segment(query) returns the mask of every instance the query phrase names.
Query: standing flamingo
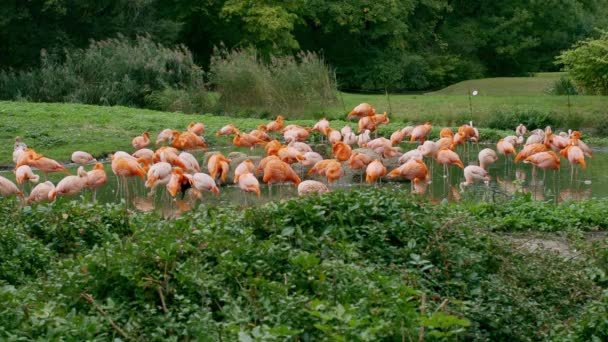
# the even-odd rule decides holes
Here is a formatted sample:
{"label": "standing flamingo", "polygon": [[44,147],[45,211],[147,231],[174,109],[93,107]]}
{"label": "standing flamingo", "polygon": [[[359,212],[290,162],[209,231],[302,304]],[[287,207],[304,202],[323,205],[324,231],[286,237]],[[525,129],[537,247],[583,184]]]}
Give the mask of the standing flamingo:
{"label": "standing flamingo", "polygon": [[31,191],[29,195],[26,200],[26,205],[33,203],[31,202],[38,203],[45,202],[51,200],[49,195],[55,188],[54,184],[50,181],[46,181],[35,186]]}
{"label": "standing flamingo", "polygon": [[86,186],[87,178],[87,174],[84,170],[82,166],[80,166],[77,171],[77,175],[72,175],[64,177],[49,194],[49,200],[54,201],[57,195],[72,196],[76,194],[82,190]]}
{"label": "standing flamingo", "polygon": [[386,167],[382,164],[382,162],[378,160],[374,160],[369,164],[368,165],[366,169],[366,182],[371,184],[381,177],[385,176],[387,172],[387,171]]}
{"label": "standing flamingo", "polygon": [[24,197],[22,191],[12,182],[6,178],[1,176],[0,177],[0,195],[1,195],[5,197],[9,197],[16,194],[22,198]]}
{"label": "standing flamingo", "polygon": [[85,186],[88,188],[93,190],[93,195],[92,199],[93,203],[96,199],[97,188],[101,187],[107,183],[107,175],[104,168],[103,164],[99,163],[96,163],[93,169],[87,172],[87,178]]}
{"label": "standing flamingo", "polygon": [[232,160],[228,159],[220,153],[218,153],[211,156],[207,162],[207,166],[210,176],[214,179],[219,175],[223,183],[225,183],[229,170],[229,164]]}
{"label": "standing flamingo", "polygon": [[486,170],[479,166],[475,165],[468,165],[464,170],[464,175],[465,181],[460,183],[461,192],[465,192],[465,187],[473,184],[477,181],[489,182],[490,178],[489,174]]}
{"label": "standing flamingo", "polygon": [[258,200],[261,196],[259,184],[258,180],[252,173],[248,172],[239,177],[238,182],[239,187],[242,191],[247,192],[254,192],[258,195]]}

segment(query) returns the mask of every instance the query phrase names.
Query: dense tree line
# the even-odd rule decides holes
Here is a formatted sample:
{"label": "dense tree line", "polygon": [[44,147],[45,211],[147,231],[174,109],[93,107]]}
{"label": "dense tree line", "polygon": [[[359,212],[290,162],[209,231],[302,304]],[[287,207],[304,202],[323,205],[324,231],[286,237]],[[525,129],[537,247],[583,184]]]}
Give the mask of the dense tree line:
{"label": "dense tree line", "polygon": [[255,46],[262,56],[294,54],[299,50],[318,51],[335,68],[340,88],[378,90],[388,88],[394,90],[412,90],[439,87],[461,79],[483,76],[520,75],[530,71],[555,70],[554,57],[577,41],[593,34],[596,27],[605,28],[608,20],[605,14],[608,0],[530,0],[500,1],[482,0],[474,2],[461,0],[350,0],[337,2],[320,0],[215,0],[5,0],[0,3],[0,68],[33,68],[39,64],[41,49],[52,52],[85,47],[91,39],[100,40],[120,34],[127,36],[149,35],[156,41],[166,45],[184,43],[193,53],[196,61],[204,67],[208,66],[214,47],[222,43],[229,48]]}

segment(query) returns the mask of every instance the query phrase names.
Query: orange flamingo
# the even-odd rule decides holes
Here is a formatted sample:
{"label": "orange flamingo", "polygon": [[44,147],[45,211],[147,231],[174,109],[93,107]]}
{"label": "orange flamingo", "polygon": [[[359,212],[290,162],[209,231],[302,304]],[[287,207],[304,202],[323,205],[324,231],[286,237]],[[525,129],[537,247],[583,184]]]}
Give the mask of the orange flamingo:
{"label": "orange flamingo", "polygon": [[233,124],[229,124],[225,126],[224,126],[218,130],[219,131],[215,134],[218,136],[226,135],[227,136],[234,134],[238,134],[240,132]]}
{"label": "orange flamingo", "polygon": [[400,144],[404,138],[406,133],[405,132],[401,130],[398,130],[393,133],[392,133],[390,138],[391,144],[396,145]]}
{"label": "orange flamingo", "polygon": [[505,157],[512,154],[516,154],[516,152],[513,144],[510,142],[504,139],[500,139],[497,144],[497,152],[500,154],[504,155]]}
{"label": "orange flamingo", "polygon": [[169,193],[172,197],[176,197],[177,193],[181,193],[181,199],[184,199],[185,194],[188,189],[191,188],[191,182],[190,178],[186,176],[181,168],[177,167],[172,170],[170,179],[166,186]]}
{"label": "orange flamingo", "polygon": [[533,166],[542,168],[543,169],[547,169],[558,170],[560,167],[560,160],[558,156],[552,151],[542,151],[527,157],[524,162],[531,163]]}
{"label": "orange flamingo", "polygon": [[416,159],[410,159],[404,163],[404,164],[388,173],[387,177],[390,179],[401,177],[405,178],[411,181],[412,191],[418,193],[424,193],[426,189],[426,185],[430,178],[426,164],[422,160]]}
{"label": "orange flamingo", "polygon": [[225,183],[229,170],[229,164],[231,160],[227,159],[225,156],[220,153],[218,153],[211,156],[207,163],[207,167],[210,175],[214,180],[219,175],[222,182]]}
{"label": "orange flamingo", "polygon": [[445,127],[446,128],[442,128],[440,132],[440,138],[445,138],[449,137],[453,138],[454,137],[454,133],[451,128]]}
{"label": "orange flamingo", "polygon": [[268,156],[273,155],[278,155],[278,150],[284,146],[277,140],[273,140],[269,142],[264,146],[264,147]]}
{"label": "orange flamingo", "polygon": [[325,193],[330,191],[330,189],[323,183],[318,181],[312,180],[306,180],[301,182],[298,186],[298,196],[302,196],[315,193],[316,194],[320,194]]}
{"label": "orange flamingo", "polygon": [[28,153],[27,150],[22,154],[21,158],[25,157],[27,159],[22,164],[18,162],[17,167],[24,165],[28,165],[34,167],[38,169],[44,173],[46,178],[47,174],[51,172],[56,172],[60,171],[70,175],[70,174],[66,168],[55,160],[44,157],[41,155],[33,153]]}
{"label": "orange flamingo", "polygon": [[272,139],[267,133],[262,130],[259,129],[253,130],[248,134],[259,139],[265,142],[268,142],[272,140]]}
{"label": "orange flamingo", "polygon": [[535,179],[536,176],[536,168],[538,167],[544,170],[545,174],[547,169],[555,170],[559,170],[560,166],[560,160],[558,156],[552,151],[542,151],[544,152],[539,152],[529,156],[524,161],[525,163],[529,163],[533,165],[533,170],[532,174]]}
{"label": "orange flamingo", "polygon": [[264,169],[269,161],[274,160],[280,160],[278,156],[274,155],[269,155],[261,160],[257,168],[256,169],[255,174],[258,175],[262,172],[264,171]]}
{"label": "orange flamingo", "polygon": [[462,169],[464,169],[464,165],[457,153],[448,149],[444,149],[437,152],[437,160],[438,164],[444,165],[444,176],[448,175],[448,165],[456,165]]}
{"label": "orange flamingo", "polygon": [[93,196],[92,200],[95,201],[96,197],[96,190],[107,183],[107,175],[104,168],[103,164],[99,163],[96,163],[93,169],[87,172],[87,176],[85,187],[93,190]]}
{"label": "orange flamingo", "polygon": [[534,143],[534,144],[525,145],[523,149],[517,154],[514,161],[517,163],[521,160],[524,160],[533,155],[537,153],[547,151],[547,146],[543,144],[538,143]]}
{"label": "orange flamingo", "polygon": [[348,161],[352,153],[352,148],[348,145],[342,142],[337,142],[333,144],[332,149],[332,155],[339,161]]}
{"label": "orange flamingo", "polygon": [[244,133],[237,133],[233,140],[233,145],[237,146],[238,147],[248,147],[252,148],[257,145],[264,145],[266,142],[254,136]]}
{"label": "orange flamingo", "polygon": [[410,141],[410,143],[414,143],[416,141],[420,141],[420,144],[423,144],[431,130],[432,126],[430,122],[426,122],[425,124],[416,126],[412,131]]}
{"label": "orange flamingo", "polygon": [[191,122],[187,127],[187,131],[188,131],[196,135],[201,136],[205,131],[205,126],[203,123],[199,122]]}
{"label": "orange flamingo", "polygon": [[569,162],[571,166],[571,182],[574,177],[574,166],[579,163],[583,169],[586,169],[586,162],[584,156],[585,156],[583,150],[579,146],[573,145],[568,145],[567,147],[559,152],[560,155],[566,158]]}
{"label": "orange flamingo", "polygon": [[348,119],[352,118],[353,116],[360,117],[370,116],[375,115],[376,111],[375,110],[370,104],[366,103],[361,103],[352,110],[347,116]]}
{"label": "orange flamingo", "polygon": [[573,131],[571,135],[570,142],[569,144],[572,145],[578,146],[583,152],[586,157],[592,158],[592,153],[593,155],[591,148],[585,143],[581,140],[581,133],[578,131]]}
{"label": "orange flamingo", "polygon": [[379,114],[371,116],[366,116],[361,118],[358,123],[358,133],[360,133],[367,129],[371,131],[375,131],[380,124],[388,124],[390,121],[386,112],[383,114]]}
{"label": "orange flamingo", "polygon": [[278,155],[279,159],[289,164],[295,163],[296,162],[305,160],[305,158],[303,154],[295,148],[287,146],[284,146],[279,149],[277,156]]}
{"label": "orange flamingo", "polygon": [[35,186],[30,193],[26,200],[26,205],[33,203],[31,202],[38,203],[44,202],[50,200],[49,195],[55,188],[52,182],[46,181]]}
{"label": "orange flamingo", "polygon": [[172,146],[179,149],[186,150],[195,149],[199,147],[207,151],[208,147],[202,138],[194,133],[188,132],[181,133],[176,130],[172,130],[173,137]]}
{"label": "orange flamingo", "polygon": [[286,163],[280,160],[276,159],[272,159],[265,164],[264,171],[263,182],[267,183],[270,187],[273,183],[286,182],[293,182],[296,186],[300,184],[301,180],[292,168]]}
{"label": "orange flamingo", "polygon": [[34,174],[30,166],[26,165],[22,165],[15,170],[16,180],[18,184],[22,184],[27,181],[29,181],[33,183],[38,183],[39,179],[39,176]]}
{"label": "orange flamingo", "polygon": [[258,128],[267,132],[273,132],[278,131],[282,129],[284,124],[284,119],[282,115],[278,115],[276,119],[266,125],[262,125]]}
{"label": "orange flamingo", "polygon": [[341,165],[337,160],[333,159],[329,159],[327,160],[323,160],[317,163],[309,170],[308,175],[311,175],[316,173],[327,178],[328,183],[332,183],[341,177],[344,173],[342,169]]}
{"label": "orange flamingo", "polygon": [[132,146],[137,150],[147,147],[150,143],[150,136],[149,132],[145,132],[140,136],[136,136],[136,137],[132,139]]}
{"label": "orange flamingo", "polygon": [[122,157],[116,157],[116,153],[112,160],[111,167],[113,172],[119,179],[118,186],[120,191],[121,186],[127,199],[127,203],[129,202],[130,198],[127,181],[127,177],[139,177],[144,179],[148,169],[148,161],[142,158],[135,160],[130,158]]}
{"label": "orange flamingo", "polygon": [[238,183],[241,176],[247,173],[251,173],[253,172],[255,167],[253,163],[250,159],[247,159],[242,162],[235,168],[234,183]]}
{"label": "orange flamingo", "polygon": [[382,164],[382,162],[378,160],[374,160],[369,164],[368,165],[366,169],[366,182],[371,184],[381,177],[385,176],[387,172],[387,171],[386,167]]}

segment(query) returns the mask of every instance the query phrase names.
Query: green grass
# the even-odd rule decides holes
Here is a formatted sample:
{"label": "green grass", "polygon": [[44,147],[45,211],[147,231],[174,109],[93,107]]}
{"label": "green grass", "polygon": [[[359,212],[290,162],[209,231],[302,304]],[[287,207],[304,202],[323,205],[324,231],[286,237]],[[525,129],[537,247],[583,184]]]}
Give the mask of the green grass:
{"label": "green grass", "polygon": [[533,96],[546,95],[547,89],[565,73],[561,72],[554,72],[552,73],[541,73],[537,74],[532,77],[510,77],[488,78],[463,81],[449,86],[443,89],[433,92],[427,94],[429,95],[466,95],[469,91],[478,90],[480,96]]}
{"label": "green grass", "polygon": [[324,114],[331,116],[339,117],[361,102],[367,102],[373,105],[379,113],[386,111],[392,113],[392,118],[402,121],[415,123],[429,121],[441,125],[457,126],[472,119],[480,127],[485,126],[497,112],[519,112],[534,111],[546,113],[559,117],[561,121],[565,122],[564,129],[573,128],[570,124],[576,125],[575,129],[584,129],[591,130],[608,117],[608,97],[602,96],[570,96],[571,107],[568,109],[568,100],[566,96],[541,95],[537,96],[487,96],[479,95],[472,98],[472,115],[469,106],[469,100],[467,95],[391,95],[388,99],[386,95],[366,94],[354,94],[342,93],[338,100],[338,105],[327,109]]}
{"label": "green grass", "polygon": [[[221,126],[232,123],[246,132],[270,120],[261,119],[205,115],[191,115],[122,107],[110,107],[73,104],[11,102],[0,102],[0,142],[3,147],[0,151],[0,165],[12,164],[12,146],[15,136],[22,136],[26,143],[47,156],[63,161],[68,161],[72,152],[76,150],[84,150],[99,158],[118,150],[132,151],[131,139],[147,130],[152,133],[153,138],[164,128],[184,129],[190,121],[203,121],[207,127],[206,139],[210,146],[227,145],[228,139],[216,138],[215,133]],[[425,96],[400,95],[390,97],[394,114],[391,118],[391,125],[380,127],[380,134],[385,135],[409,123],[431,121],[434,125],[434,137],[441,127],[447,126],[456,127],[472,119],[482,128],[497,110],[507,111],[514,106],[521,108],[532,108],[541,111],[564,107],[565,98],[557,96],[531,97],[499,97],[479,96],[474,99],[474,114],[472,118],[467,112],[468,104],[466,96]],[[576,110],[582,114],[575,117],[576,123],[585,127],[592,127],[607,115],[608,97],[572,97]],[[380,112],[386,110],[386,98],[382,95],[343,94],[346,108],[351,109],[360,102],[371,102]],[[308,119],[288,120],[286,124],[293,123],[311,126],[321,117],[326,116],[332,120],[332,127],[340,128],[348,123],[337,118],[344,118],[344,110],[333,108],[324,113],[319,113]],[[482,140],[496,141],[498,137],[511,133],[501,131],[481,129]],[[356,127],[356,122],[351,122],[351,127]]]}

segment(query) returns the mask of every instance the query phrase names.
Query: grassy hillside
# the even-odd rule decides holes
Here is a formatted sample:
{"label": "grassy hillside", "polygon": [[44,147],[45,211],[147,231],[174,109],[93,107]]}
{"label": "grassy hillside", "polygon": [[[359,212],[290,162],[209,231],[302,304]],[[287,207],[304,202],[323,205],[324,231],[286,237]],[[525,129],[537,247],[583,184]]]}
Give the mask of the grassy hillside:
{"label": "grassy hillside", "polygon": [[548,88],[565,73],[558,72],[552,73],[539,73],[531,77],[510,77],[488,78],[472,80],[468,80],[457,83],[435,92],[428,93],[428,95],[466,95],[471,90],[478,90],[480,96],[540,96],[545,95]]}
{"label": "grassy hillside", "polygon": [[486,125],[489,120],[498,113],[506,113],[533,111],[544,113],[548,115],[557,116],[569,123],[567,128],[584,128],[596,126],[600,120],[608,118],[608,97],[596,96],[573,96],[569,98],[571,106],[569,111],[567,96],[544,95],[536,96],[485,96],[479,95],[472,98],[472,116],[469,109],[469,99],[467,95],[390,95],[362,94],[352,94],[342,93],[338,100],[338,104],[332,108],[328,108],[325,114],[337,116],[351,109],[361,102],[367,102],[371,104],[380,112],[391,112],[394,118],[406,122],[418,122],[429,121],[446,125],[456,125],[473,120],[480,126]]}

